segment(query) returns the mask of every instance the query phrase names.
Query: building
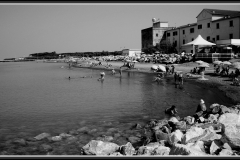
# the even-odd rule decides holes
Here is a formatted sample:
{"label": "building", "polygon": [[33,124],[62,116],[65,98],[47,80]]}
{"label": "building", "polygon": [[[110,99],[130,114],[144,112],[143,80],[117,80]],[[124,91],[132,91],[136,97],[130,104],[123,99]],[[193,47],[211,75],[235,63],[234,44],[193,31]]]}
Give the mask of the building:
{"label": "building", "polygon": [[124,56],[135,57],[140,57],[141,53],[141,49],[123,49],[122,52],[123,57]]}
{"label": "building", "polygon": [[155,46],[160,43],[162,39],[164,36],[165,31],[171,28],[172,27],[168,27],[168,22],[164,22],[159,20],[160,19],[156,20],[154,17],[152,20],[152,27],[141,30],[141,35],[142,41],[141,39],[142,45],[142,50],[150,47]]}
{"label": "building", "polygon": [[[192,41],[199,35],[208,41],[218,44],[223,44],[223,40],[231,41],[231,39],[240,39],[240,11],[223,10],[211,9],[203,9],[197,16],[197,23],[190,23],[182,26],[176,27],[170,27],[163,33],[162,41],[175,46],[176,50],[180,52],[184,51],[188,53],[193,53],[193,48],[190,46],[181,46],[184,44],[188,43]],[[142,48],[146,47],[145,46],[146,40],[142,39]],[[154,34],[149,32],[149,38]],[[150,31],[150,28],[144,30]],[[237,46],[237,43],[231,45]],[[143,29],[142,31],[142,38],[143,36]],[[155,30],[154,26],[152,30]],[[144,37],[148,37],[145,34]]]}

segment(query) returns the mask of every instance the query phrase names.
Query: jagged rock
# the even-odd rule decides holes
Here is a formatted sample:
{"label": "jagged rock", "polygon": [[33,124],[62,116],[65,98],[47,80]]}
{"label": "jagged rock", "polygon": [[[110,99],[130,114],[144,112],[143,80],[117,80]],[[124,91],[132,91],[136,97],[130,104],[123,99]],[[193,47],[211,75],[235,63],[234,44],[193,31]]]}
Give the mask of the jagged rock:
{"label": "jagged rock", "polygon": [[215,141],[212,141],[212,143],[210,147],[210,154],[217,154],[217,151],[219,151],[222,145],[221,141],[217,140],[213,140]]}
{"label": "jagged rock", "polygon": [[76,130],[72,130],[68,132],[70,133],[68,134],[74,135],[78,135],[78,131]]}
{"label": "jagged rock", "polygon": [[147,156],[151,155],[151,154],[155,148],[143,146],[139,147],[139,148],[136,153],[136,155],[149,155]]}
{"label": "jagged rock", "polygon": [[94,140],[91,140],[89,143],[82,147],[84,151],[85,154],[90,155],[108,155],[113,153],[119,150],[119,146],[117,144],[110,142],[106,142]]}
{"label": "jagged rock", "polygon": [[185,145],[189,147],[189,148],[193,148],[199,151],[204,152],[205,152],[204,143],[203,141],[198,141],[194,143],[189,143]]}
{"label": "jagged rock", "polygon": [[240,115],[239,114],[231,113],[227,113],[223,114],[219,117],[218,122],[224,124],[236,124],[240,125]]}
{"label": "jagged rock", "polygon": [[162,145],[163,144],[161,144],[158,142],[153,142],[148,144],[147,143],[146,147],[155,148],[156,148]]}
{"label": "jagged rock", "polygon": [[222,147],[222,148],[230,150],[232,150],[232,149],[228,143],[224,143]]}
{"label": "jagged rock", "polygon": [[193,138],[199,137],[200,136],[204,133],[204,129],[203,129],[199,127],[191,127],[191,128],[187,130],[185,135],[183,136],[181,141],[183,145],[184,144],[189,143],[187,142]]}
{"label": "jagged rock", "polygon": [[43,144],[39,146],[39,150],[45,152],[51,151],[53,149],[50,145],[44,144]]}
{"label": "jagged rock", "polygon": [[219,152],[219,156],[229,156],[233,155],[233,152],[230,150],[226,149],[222,149],[220,153]]}
{"label": "jagged rock", "polygon": [[182,155],[197,156],[206,156],[207,154],[196,149],[188,147],[188,146],[181,144],[177,144],[175,143],[171,148],[170,153],[169,151],[169,155]]}
{"label": "jagged rock", "polygon": [[127,138],[129,142],[131,142],[133,144],[138,142],[141,141],[141,138],[134,136],[129,137]]}
{"label": "jagged rock", "polygon": [[41,140],[47,138],[51,136],[49,133],[43,133],[41,134],[40,134],[35,137],[33,137],[37,140]]}
{"label": "jagged rock", "polygon": [[26,146],[27,144],[25,140],[23,139],[17,139],[12,142],[15,144],[17,144],[22,146]]}
{"label": "jagged rock", "polygon": [[177,118],[176,117],[172,117],[167,121],[170,121],[174,123],[175,123],[179,122]]}
{"label": "jagged rock", "polygon": [[77,132],[82,133],[87,133],[91,130],[87,127],[83,127],[78,129],[77,128]]}
{"label": "jagged rock", "polygon": [[125,156],[123,155],[119,152],[115,152],[109,155],[110,156]]}
{"label": "jagged rock", "polygon": [[229,108],[223,105],[220,105],[220,114],[230,113],[231,111]]}
{"label": "jagged rock", "polygon": [[71,137],[72,135],[65,133],[61,133],[59,136],[63,138]]}
{"label": "jagged rock", "polygon": [[161,141],[162,140],[170,141],[170,134],[165,133],[160,130],[156,130],[158,131],[155,131],[155,138],[157,142]]}
{"label": "jagged rock", "polygon": [[184,121],[186,121],[186,124],[193,124],[195,120],[195,118],[191,116],[188,116],[184,118]]}
{"label": "jagged rock", "polygon": [[135,124],[135,125],[130,128],[132,129],[142,129],[142,126],[139,124]]}
{"label": "jagged rock", "polygon": [[208,122],[211,123],[215,123],[219,120],[218,119],[219,114],[210,114],[208,118]]}
{"label": "jagged rock", "polygon": [[163,132],[169,134],[171,134],[171,130],[166,126],[163,126],[162,129]]}
{"label": "jagged rock", "polygon": [[187,128],[186,123],[185,121],[181,121],[177,122],[174,122],[174,124],[172,128],[173,131],[177,130],[186,131]]}
{"label": "jagged rock", "polygon": [[97,132],[97,129],[93,129],[89,131],[89,134],[92,134]]}
{"label": "jagged rock", "polygon": [[61,141],[62,139],[62,137],[60,136],[53,136],[55,137],[51,137],[51,141],[57,142],[55,141]]}
{"label": "jagged rock", "polygon": [[182,136],[183,138],[183,133],[179,130],[175,130],[177,131],[172,132],[170,136],[170,143],[169,141],[170,144],[175,143],[181,142]]}
{"label": "jagged rock", "polygon": [[135,149],[129,141],[126,145],[122,145],[120,148],[120,153],[124,155],[131,156],[134,154],[135,154]]}
{"label": "jagged rock", "polygon": [[151,155],[169,155],[170,149],[169,147],[161,146],[160,146],[156,148],[152,151]]}
{"label": "jagged rock", "polygon": [[232,149],[239,149],[240,147],[240,127],[236,124],[223,124],[223,135],[222,139],[221,139],[223,143],[227,143],[226,142],[230,145]]}
{"label": "jagged rock", "polygon": [[100,137],[97,137],[97,140],[108,142],[112,141],[113,139],[113,137],[111,136],[106,136],[104,135]]}

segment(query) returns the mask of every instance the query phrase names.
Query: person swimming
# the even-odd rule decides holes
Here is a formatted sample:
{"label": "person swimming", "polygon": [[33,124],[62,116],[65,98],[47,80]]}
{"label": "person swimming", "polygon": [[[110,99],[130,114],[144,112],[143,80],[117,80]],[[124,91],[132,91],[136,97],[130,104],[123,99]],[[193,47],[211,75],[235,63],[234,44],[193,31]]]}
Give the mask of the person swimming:
{"label": "person swimming", "polygon": [[105,73],[103,72],[101,72],[100,75],[101,77],[97,80],[104,80]]}

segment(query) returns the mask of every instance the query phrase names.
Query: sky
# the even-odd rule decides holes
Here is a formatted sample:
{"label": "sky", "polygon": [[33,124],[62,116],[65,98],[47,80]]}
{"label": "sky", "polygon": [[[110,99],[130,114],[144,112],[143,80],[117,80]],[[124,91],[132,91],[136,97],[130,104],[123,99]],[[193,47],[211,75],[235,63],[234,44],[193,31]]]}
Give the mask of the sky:
{"label": "sky", "polygon": [[197,23],[196,16],[205,8],[213,9],[234,10],[240,11],[240,3],[180,3],[124,3],[51,3],[0,3],[0,60],[7,58],[11,58],[26,57],[33,53],[48,52],[64,53],[69,52],[84,52],[119,51],[125,48],[134,49],[141,49],[141,30],[147,28],[152,27],[152,18],[160,19],[160,21],[167,21],[170,27],[176,27],[190,23]]}

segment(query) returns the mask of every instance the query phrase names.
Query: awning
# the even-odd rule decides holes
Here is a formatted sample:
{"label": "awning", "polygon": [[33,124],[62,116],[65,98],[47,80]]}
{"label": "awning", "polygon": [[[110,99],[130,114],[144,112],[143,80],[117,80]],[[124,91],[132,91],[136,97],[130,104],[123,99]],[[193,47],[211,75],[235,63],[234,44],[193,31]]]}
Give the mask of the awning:
{"label": "awning", "polygon": [[228,39],[226,40],[218,40],[216,44],[219,45],[231,45],[240,46],[240,39]]}
{"label": "awning", "polygon": [[196,45],[208,45],[213,46],[211,45],[216,45],[216,44],[209,42],[204,39],[203,39],[201,35],[197,35],[199,36],[191,42],[188,43],[181,46],[186,46],[191,45],[189,46]]}

